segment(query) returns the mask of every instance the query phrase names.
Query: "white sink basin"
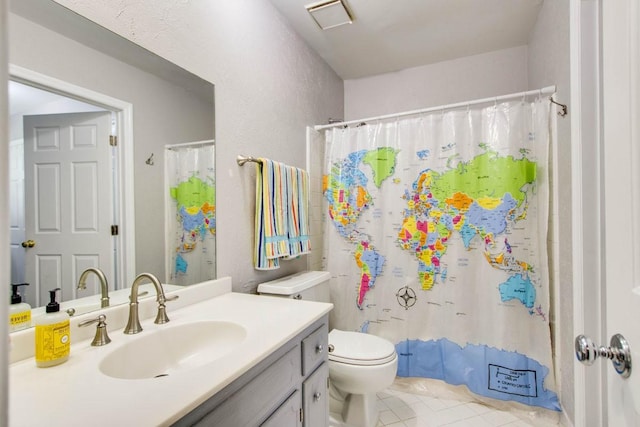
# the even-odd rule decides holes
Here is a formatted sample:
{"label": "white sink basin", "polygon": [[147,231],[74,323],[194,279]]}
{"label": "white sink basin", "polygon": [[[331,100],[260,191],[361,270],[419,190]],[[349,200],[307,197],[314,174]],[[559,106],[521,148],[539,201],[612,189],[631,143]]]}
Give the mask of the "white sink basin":
{"label": "white sink basin", "polygon": [[227,354],[245,340],[247,334],[244,327],[236,323],[223,321],[202,321],[173,326],[164,325],[153,331],[143,331],[132,340],[108,354],[99,364],[99,368],[102,373],[108,376],[121,379],[148,379],[165,377],[186,369],[190,369],[204,365]]}

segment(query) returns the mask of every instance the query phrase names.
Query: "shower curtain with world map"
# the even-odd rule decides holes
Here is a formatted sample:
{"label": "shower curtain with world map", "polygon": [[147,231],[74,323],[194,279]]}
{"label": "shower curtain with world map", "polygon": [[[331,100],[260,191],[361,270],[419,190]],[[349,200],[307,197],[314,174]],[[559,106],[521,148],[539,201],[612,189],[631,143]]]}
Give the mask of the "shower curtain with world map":
{"label": "shower curtain with world map", "polygon": [[215,151],[213,143],[202,145],[169,146],[165,150],[165,173],[166,189],[165,197],[166,215],[166,276],[169,283],[177,285],[188,285],[215,278],[216,268],[216,244]]}
{"label": "shower curtain with world map", "polygon": [[549,283],[546,245],[549,201],[548,176],[548,150],[552,124],[548,99],[527,102],[523,99],[515,102],[496,103],[484,108],[468,108],[326,131],[323,189],[326,224],[324,266],[332,275],[333,327],[372,333],[394,342],[399,357],[398,377],[435,378],[454,385],[464,385],[475,394],[504,401],[513,401],[560,411],[553,372],[549,322]]}

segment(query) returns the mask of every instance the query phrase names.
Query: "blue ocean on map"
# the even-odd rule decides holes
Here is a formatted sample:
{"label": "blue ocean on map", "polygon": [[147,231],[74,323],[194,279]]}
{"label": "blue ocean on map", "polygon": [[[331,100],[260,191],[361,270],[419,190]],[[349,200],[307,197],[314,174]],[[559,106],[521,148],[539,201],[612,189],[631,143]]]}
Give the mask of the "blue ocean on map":
{"label": "blue ocean on map", "polygon": [[519,353],[501,350],[483,345],[467,344],[464,348],[446,338],[435,340],[406,340],[395,345],[399,357],[397,375],[401,377],[420,377],[438,379],[453,385],[465,385],[473,392],[483,396],[501,400],[511,400],[556,411],[562,411],[557,394],[544,387],[544,381],[550,370],[533,359]]}

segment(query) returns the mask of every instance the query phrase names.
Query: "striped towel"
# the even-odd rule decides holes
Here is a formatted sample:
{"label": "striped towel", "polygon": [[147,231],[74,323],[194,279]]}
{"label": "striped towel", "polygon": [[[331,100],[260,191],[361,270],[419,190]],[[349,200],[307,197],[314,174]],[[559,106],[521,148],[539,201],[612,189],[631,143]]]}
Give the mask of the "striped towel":
{"label": "striped towel", "polygon": [[297,168],[289,168],[289,190],[288,195],[289,199],[288,222],[289,228],[288,233],[290,249],[290,254],[287,259],[295,258],[299,256],[310,252],[309,227],[308,217],[309,189],[309,179],[307,171]]}
{"label": "striped towel", "polygon": [[[266,258],[265,247],[265,228],[268,226],[265,220],[264,203],[264,198],[263,194],[265,187],[263,180],[263,163],[266,159],[258,159],[256,170],[256,186],[255,239],[253,260],[255,269],[262,270],[269,270],[279,268],[279,263],[277,259],[270,260]],[[266,189],[268,192],[268,184]]]}
{"label": "striped towel", "polygon": [[309,179],[306,171],[266,159],[261,158],[257,164],[256,177],[256,198],[254,267],[259,270],[269,270],[279,268],[279,259],[291,259],[310,252],[309,235],[308,212]]}

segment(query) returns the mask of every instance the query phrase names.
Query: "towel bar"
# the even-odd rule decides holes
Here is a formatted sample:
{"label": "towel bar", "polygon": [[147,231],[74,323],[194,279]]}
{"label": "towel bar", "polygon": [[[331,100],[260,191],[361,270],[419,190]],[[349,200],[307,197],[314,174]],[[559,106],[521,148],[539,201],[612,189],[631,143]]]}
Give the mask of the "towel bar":
{"label": "towel bar", "polygon": [[239,166],[243,166],[245,163],[250,162],[261,163],[261,161],[259,159],[249,156],[238,155],[236,161],[237,159],[237,163]]}

